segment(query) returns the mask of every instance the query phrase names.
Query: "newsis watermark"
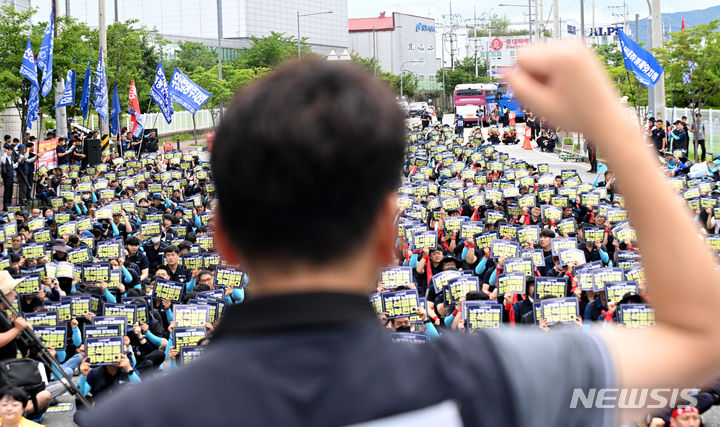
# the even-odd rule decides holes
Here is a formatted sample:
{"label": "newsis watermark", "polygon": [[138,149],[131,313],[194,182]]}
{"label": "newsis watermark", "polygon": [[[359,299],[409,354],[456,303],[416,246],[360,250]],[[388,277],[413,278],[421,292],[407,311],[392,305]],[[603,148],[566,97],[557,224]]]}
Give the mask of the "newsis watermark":
{"label": "newsis watermark", "polygon": [[695,396],[700,389],[694,388],[679,389],[661,388],[648,389],[644,388],[622,388],[591,388],[587,389],[575,388],[571,397],[570,408],[590,408],[609,409],[613,408],[628,409],[640,408],[655,409],[674,407],[680,401],[682,405],[697,406],[697,400]]}

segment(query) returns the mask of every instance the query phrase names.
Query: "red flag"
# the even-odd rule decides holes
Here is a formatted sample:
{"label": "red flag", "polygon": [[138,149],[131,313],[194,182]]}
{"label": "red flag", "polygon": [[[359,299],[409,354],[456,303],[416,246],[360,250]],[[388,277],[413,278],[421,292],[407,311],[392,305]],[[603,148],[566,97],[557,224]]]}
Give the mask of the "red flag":
{"label": "red flag", "polygon": [[684,31],[686,27],[685,26],[685,20],[683,17],[681,24],[681,32],[683,29]]}
{"label": "red flag", "polygon": [[134,132],[137,126],[137,116],[140,116],[140,109],[138,97],[136,87],[133,79],[132,78],[129,93],[129,103],[131,119],[131,123],[132,123],[130,131],[134,134]]}

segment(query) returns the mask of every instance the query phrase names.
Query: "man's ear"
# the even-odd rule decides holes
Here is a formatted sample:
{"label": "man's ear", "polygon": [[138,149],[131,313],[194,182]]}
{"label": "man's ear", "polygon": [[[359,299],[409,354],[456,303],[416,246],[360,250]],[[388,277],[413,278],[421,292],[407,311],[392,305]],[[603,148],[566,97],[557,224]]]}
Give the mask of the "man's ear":
{"label": "man's ear", "polygon": [[214,239],[217,250],[221,258],[228,262],[231,265],[239,265],[241,262],[241,258],[235,247],[232,244],[225,230],[219,210],[216,208],[214,218],[214,224],[215,228]]}

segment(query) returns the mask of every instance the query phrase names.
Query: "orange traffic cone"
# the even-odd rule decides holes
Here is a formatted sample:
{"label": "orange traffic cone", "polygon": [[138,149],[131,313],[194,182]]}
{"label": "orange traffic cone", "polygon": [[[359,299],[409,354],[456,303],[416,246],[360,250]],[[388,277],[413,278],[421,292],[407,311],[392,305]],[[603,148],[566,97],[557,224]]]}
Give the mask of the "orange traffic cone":
{"label": "orange traffic cone", "polygon": [[532,129],[528,126],[526,125],[524,129],[524,142],[522,148],[526,150],[532,150],[532,147],[530,142],[532,133]]}

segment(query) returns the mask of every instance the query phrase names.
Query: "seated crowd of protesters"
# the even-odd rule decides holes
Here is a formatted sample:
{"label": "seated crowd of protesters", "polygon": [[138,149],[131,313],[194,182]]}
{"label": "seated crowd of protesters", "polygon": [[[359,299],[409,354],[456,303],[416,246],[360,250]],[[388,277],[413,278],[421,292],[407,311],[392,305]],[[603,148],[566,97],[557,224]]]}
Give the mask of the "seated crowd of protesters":
{"label": "seated crowd of protesters", "polygon": [[[104,163],[81,169],[81,164],[64,163],[50,171],[41,166],[35,174],[46,190],[38,193],[39,201],[28,211],[10,205],[0,219],[0,288],[14,307],[14,312],[2,304],[8,316],[0,316],[0,338],[9,333],[7,341],[0,339],[0,361],[20,357],[37,358],[17,336],[30,326],[55,357],[68,377],[76,376],[76,388],[92,402],[128,384],[141,381],[165,369],[173,369],[200,356],[226,307],[242,302],[247,278],[238,270],[225,266],[214,249],[211,212],[216,202],[209,164],[200,160],[197,152],[166,151],[164,155],[153,153],[140,154],[129,150],[123,155],[104,153]],[[48,405],[67,390],[59,380],[63,373],[48,370],[44,390],[29,392],[23,401],[15,390],[6,391],[4,396],[22,402],[27,419],[40,420]]]}
{"label": "seated crowd of protesters", "polygon": [[[497,150],[474,133],[467,142],[454,136],[450,127],[420,130],[416,125],[410,132],[403,173],[405,178],[398,190],[397,243],[397,265],[384,269],[371,300],[383,325],[395,333],[394,338],[400,341],[424,342],[454,330],[469,332],[484,328],[505,328],[523,324],[550,331],[556,328],[587,328],[593,323],[621,325],[628,328],[643,328],[653,326],[654,316],[634,229],[627,216],[624,198],[617,193],[613,173],[601,162],[594,182],[583,182],[574,169],[563,170],[560,175],[551,174],[547,164],[533,165]],[[720,214],[717,165],[709,153],[704,165],[708,172],[694,177],[687,176],[678,153],[659,166],[668,176],[670,185],[682,195],[695,215],[698,231],[705,236],[710,249],[720,252]],[[714,382],[707,390],[713,397],[703,410],[720,401],[719,388]],[[669,421],[674,413],[668,412],[657,416]]]}

